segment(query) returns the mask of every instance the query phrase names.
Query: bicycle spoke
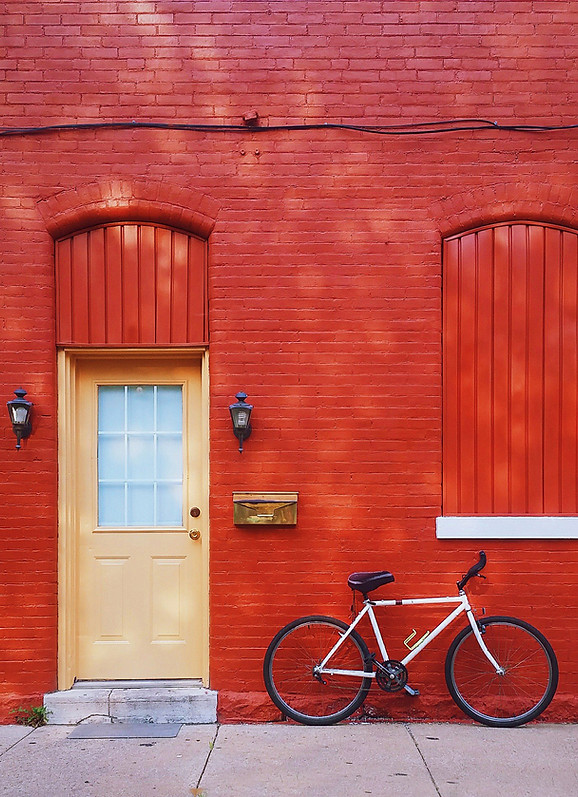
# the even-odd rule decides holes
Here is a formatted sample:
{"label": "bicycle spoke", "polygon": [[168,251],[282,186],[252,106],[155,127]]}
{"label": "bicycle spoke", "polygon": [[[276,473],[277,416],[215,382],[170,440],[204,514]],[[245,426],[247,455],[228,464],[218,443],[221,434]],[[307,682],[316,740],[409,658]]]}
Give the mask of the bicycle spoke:
{"label": "bicycle spoke", "polygon": [[458,636],[449,651],[446,666],[446,679],[452,696],[464,711],[478,721],[490,724],[515,725],[527,721],[540,713],[550,701],[555,690],[557,681],[557,667],[554,654],[547,642],[537,631],[527,624],[510,618],[490,618],[483,623],[484,642],[502,669],[503,673],[497,673],[479,646],[471,629],[467,629]]}
{"label": "bicycle spoke", "polygon": [[364,699],[370,684],[369,679],[358,676],[323,673],[320,677],[316,677],[314,670],[340,640],[340,645],[327,664],[328,668],[361,672],[366,671],[370,665],[366,664],[368,653],[365,645],[357,634],[343,635],[348,625],[329,618],[306,618],[291,624],[280,632],[270,646],[265,659],[264,670],[265,683],[272,699],[287,715],[299,721],[315,724],[325,724],[348,716]]}

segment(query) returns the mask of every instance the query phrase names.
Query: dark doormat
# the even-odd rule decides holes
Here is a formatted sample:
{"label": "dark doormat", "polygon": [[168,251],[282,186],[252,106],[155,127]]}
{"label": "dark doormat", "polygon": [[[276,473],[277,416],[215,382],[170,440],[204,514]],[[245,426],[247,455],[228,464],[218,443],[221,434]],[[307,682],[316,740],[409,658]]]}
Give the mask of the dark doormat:
{"label": "dark doormat", "polygon": [[72,739],[104,739],[127,738],[171,738],[176,737],[182,727],[181,723],[165,723],[161,724],[149,723],[93,723],[77,725],[67,738]]}

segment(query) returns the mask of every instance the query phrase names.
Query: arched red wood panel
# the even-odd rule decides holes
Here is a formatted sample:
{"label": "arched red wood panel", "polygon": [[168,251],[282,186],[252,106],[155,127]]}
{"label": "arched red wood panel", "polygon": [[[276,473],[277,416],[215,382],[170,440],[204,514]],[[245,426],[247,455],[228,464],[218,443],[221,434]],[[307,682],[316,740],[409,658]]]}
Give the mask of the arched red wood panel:
{"label": "arched red wood panel", "polygon": [[201,345],[207,343],[206,250],[206,242],[183,232],[156,225],[139,223],[105,225],[69,236],[56,242],[57,322],[57,345],[96,345],[100,346],[139,345]]}
{"label": "arched red wood panel", "polygon": [[577,393],[578,389],[578,232],[551,225],[519,222],[492,226],[445,239],[443,257],[444,337],[443,514],[552,515],[578,513]]}

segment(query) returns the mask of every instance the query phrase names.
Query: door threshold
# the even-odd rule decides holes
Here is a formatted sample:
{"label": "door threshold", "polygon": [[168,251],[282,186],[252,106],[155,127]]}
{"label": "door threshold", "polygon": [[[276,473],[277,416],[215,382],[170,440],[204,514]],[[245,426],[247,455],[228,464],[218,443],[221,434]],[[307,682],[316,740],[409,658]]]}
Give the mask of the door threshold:
{"label": "door threshold", "polygon": [[202,680],[200,679],[147,679],[101,680],[78,680],[73,683],[72,689],[157,689],[180,688],[203,688]]}

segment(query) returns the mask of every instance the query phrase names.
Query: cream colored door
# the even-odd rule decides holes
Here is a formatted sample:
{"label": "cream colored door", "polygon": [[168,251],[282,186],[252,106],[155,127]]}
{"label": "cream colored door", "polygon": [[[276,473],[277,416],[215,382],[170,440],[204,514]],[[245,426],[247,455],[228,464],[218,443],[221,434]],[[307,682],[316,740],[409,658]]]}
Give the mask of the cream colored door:
{"label": "cream colored door", "polygon": [[76,370],[76,430],[77,466],[76,514],[78,530],[77,555],[77,679],[138,679],[202,677],[206,655],[203,630],[206,581],[204,558],[206,508],[204,495],[201,374],[199,360],[141,358],[79,361]]}

